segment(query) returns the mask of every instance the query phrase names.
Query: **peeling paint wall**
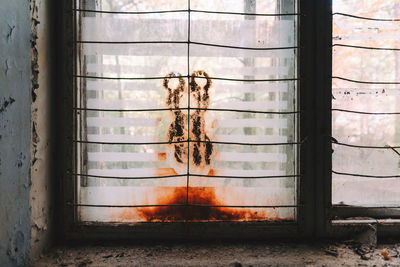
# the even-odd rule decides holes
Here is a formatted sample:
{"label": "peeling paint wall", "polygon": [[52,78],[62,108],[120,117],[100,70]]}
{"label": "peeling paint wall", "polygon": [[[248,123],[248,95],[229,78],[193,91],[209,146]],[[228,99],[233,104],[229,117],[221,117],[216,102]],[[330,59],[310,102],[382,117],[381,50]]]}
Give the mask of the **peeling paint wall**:
{"label": "peeling paint wall", "polygon": [[30,258],[35,260],[42,252],[42,251],[52,243],[52,220],[54,211],[53,204],[53,168],[52,144],[53,142],[51,123],[52,119],[52,114],[51,109],[53,92],[52,94],[51,73],[52,59],[51,55],[52,49],[51,37],[50,7],[49,0],[30,0],[31,35],[31,117],[31,180],[30,203],[31,219],[30,217],[31,237],[31,245]]}
{"label": "peeling paint wall", "polygon": [[51,0],[15,0],[1,2],[0,10],[0,147],[0,266],[20,266],[37,257],[52,243],[53,200],[54,190],[53,184],[54,178],[52,165],[54,166],[52,145],[54,137],[52,133],[52,105],[53,92],[51,67],[53,63],[51,33]]}
{"label": "peeling paint wall", "polygon": [[30,34],[29,1],[23,0],[15,0],[11,1],[2,1],[0,5],[0,224],[0,266],[15,266],[22,265],[28,257],[30,244],[30,237],[29,222],[30,218],[29,203],[30,181],[30,123],[31,119],[30,112],[31,105],[30,88]]}

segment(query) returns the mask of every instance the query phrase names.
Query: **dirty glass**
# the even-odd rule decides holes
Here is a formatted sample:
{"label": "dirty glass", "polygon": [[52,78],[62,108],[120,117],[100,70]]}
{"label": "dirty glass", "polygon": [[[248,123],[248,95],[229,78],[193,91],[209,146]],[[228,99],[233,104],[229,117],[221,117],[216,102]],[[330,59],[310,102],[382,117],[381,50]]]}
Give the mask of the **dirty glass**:
{"label": "dirty glass", "polygon": [[[298,117],[297,110],[297,31],[296,0],[184,1],[97,0],[78,3],[76,35],[77,43],[77,139],[82,140],[77,145],[77,201],[80,221],[125,222],[168,221],[225,221],[296,220],[297,189]],[[187,143],[188,138],[197,142]],[[283,48],[269,50],[264,48]]]}
{"label": "dirty glass", "polygon": [[400,1],[396,0],[385,1],[371,0],[356,1],[342,0],[333,0],[333,57],[332,104],[333,110],[332,114],[333,158],[332,203],[337,204],[346,204],[360,206],[400,206],[400,148],[400,77]]}

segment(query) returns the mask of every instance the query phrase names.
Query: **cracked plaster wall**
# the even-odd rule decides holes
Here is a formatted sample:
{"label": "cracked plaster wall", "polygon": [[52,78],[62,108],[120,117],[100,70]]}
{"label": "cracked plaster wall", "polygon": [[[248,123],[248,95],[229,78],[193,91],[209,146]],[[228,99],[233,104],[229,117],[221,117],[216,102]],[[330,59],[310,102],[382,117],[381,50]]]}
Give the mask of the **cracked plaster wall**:
{"label": "cracked plaster wall", "polygon": [[30,233],[29,226],[30,215],[29,208],[30,178],[30,123],[31,119],[30,112],[31,105],[30,88],[30,33],[29,0],[14,0],[12,1],[1,1],[0,8],[0,224],[0,266],[13,266],[22,265],[27,259],[29,252]]}
{"label": "cracked plaster wall", "polygon": [[50,22],[51,6],[49,0],[30,0],[31,35],[31,132],[31,177],[30,200],[30,232],[31,236],[30,245],[30,259],[36,259],[52,242],[52,222],[54,210],[53,206],[54,202],[53,181],[54,175],[52,166],[54,165],[53,158],[53,152],[52,117],[53,113],[51,111],[53,94],[52,87],[51,73],[52,59],[52,47],[51,32],[53,23]]}
{"label": "cracked plaster wall", "polygon": [[50,16],[51,0],[14,0],[12,1],[2,1],[0,7],[0,149],[0,266],[19,266],[27,264],[30,259],[34,259],[40,255],[42,251],[52,243],[53,199],[54,192],[53,187],[54,175],[53,171],[52,130],[52,114],[51,109],[53,101],[51,68],[53,59]]}

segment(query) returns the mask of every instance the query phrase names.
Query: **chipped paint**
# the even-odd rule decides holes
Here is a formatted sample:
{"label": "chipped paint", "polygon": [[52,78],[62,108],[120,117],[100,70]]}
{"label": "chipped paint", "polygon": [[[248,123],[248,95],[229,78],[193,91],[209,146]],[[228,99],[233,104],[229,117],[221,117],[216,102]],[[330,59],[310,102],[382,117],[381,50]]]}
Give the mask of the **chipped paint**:
{"label": "chipped paint", "polygon": [[30,225],[31,240],[30,238],[31,253],[30,258],[34,259],[38,257],[44,249],[52,244],[52,219],[54,210],[53,205],[53,164],[54,166],[52,151],[52,114],[51,110],[52,104],[52,68],[50,67],[53,63],[51,43],[51,27],[52,23],[49,23],[49,10],[53,5],[52,1],[44,0],[30,0],[31,34],[31,38],[30,42],[31,46],[31,112],[32,116],[31,123],[31,154],[30,167],[31,171],[30,194],[30,208],[31,212]]}
{"label": "chipped paint", "polygon": [[36,102],[37,93],[38,92],[36,92],[39,87],[38,77],[39,77],[38,51],[37,46],[37,42],[38,36],[37,27],[40,22],[38,18],[38,7],[35,0],[31,0],[33,1],[30,1],[30,7],[31,29],[31,37],[30,41],[31,45],[31,92],[32,102]]}
{"label": "chipped paint", "polygon": [[15,99],[11,97],[10,97],[7,99],[4,98],[2,103],[0,105],[0,113],[4,112],[7,108],[10,105],[15,102]]}

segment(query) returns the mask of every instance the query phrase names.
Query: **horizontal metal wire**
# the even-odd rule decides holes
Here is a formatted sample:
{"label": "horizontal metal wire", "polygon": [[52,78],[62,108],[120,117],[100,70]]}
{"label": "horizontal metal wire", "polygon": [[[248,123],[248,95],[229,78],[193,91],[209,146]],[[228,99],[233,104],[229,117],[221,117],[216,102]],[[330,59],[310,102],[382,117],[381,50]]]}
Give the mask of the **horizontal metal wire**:
{"label": "horizontal metal wire", "polygon": [[352,45],[338,44],[333,44],[332,47],[342,47],[353,48],[362,49],[375,50],[379,50],[396,51],[400,51],[400,48],[391,48],[375,47],[359,46]]}
{"label": "horizontal metal wire", "polygon": [[107,14],[121,14],[134,15],[149,14],[153,14],[172,13],[185,13],[189,11],[187,9],[175,10],[170,10],[150,11],[112,11],[100,10],[80,9],[75,9],[77,8],[71,10],[78,12],[98,13]]}
{"label": "horizontal metal wire", "polygon": [[272,13],[268,14],[262,13],[257,13],[239,12],[229,12],[213,11],[203,10],[191,9],[190,12],[200,13],[215,14],[232,15],[236,15],[255,16],[269,16],[273,17],[282,16],[299,16],[302,14],[298,13]]}
{"label": "horizontal metal wire", "polygon": [[299,145],[303,143],[304,142],[299,142],[277,143],[253,143],[231,142],[215,141],[193,140],[175,141],[167,142],[169,141],[161,142],[151,142],[141,143],[119,142],[108,142],[92,141],[76,140],[72,140],[73,142],[78,143],[94,144],[111,145],[161,145],[166,144],[187,143],[208,143],[215,144],[236,145],[261,146],[273,146],[294,145]]}
{"label": "horizontal metal wire", "polygon": [[386,18],[380,19],[382,18],[375,18],[359,16],[345,13],[335,12],[337,13],[333,13],[332,16],[342,16],[349,17],[353,18],[366,20],[379,21],[390,21],[395,22],[400,21],[400,19],[395,18],[395,19]]}
{"label": "horizontal metal wire", "polygon": [[363,81],[350,79],[342,77],[337,76],[333,76],[330,78],[334,79],[338,79],[350,82],[364,84],[400,84],[400,82],[395,81],[391,82],[375,81],[377,82],[367,81]]}
{"label": "horizontal metal wire", "polygon": [[217,108],[197,108],[193,107],[189,108],[164,108],[142,109],[108,109],[86,108],[79,108],[75,107],[74,110],[83,111],[91,111],[118,112],[142,112],[163,111],[167,111],[188,110],[195,110],[214,111],[229,112],[250,113],[271,114],[279,114],[283,115],[288,114],[298,114],[302,112],[300,111],[289,111],[285,112],[271,111],[246,110],[229,109]]}
{"label": "horizontal metal wire", "polygon": [[[78,75],[74,74],[73,77],[79,78],[96,79],[117,80],[150,80],[165,79],[165,77],[110,77],[98,76]],[[233,78],[213,77],[208,77],[209,79],[216,80],[236,81],[245,82],[269,82],[290,81],[297,81],[301,79],[297,78],[293,78],[271,79],[237,79]],[[169,77],[169,79],[186,78],[194,78],[207,79],[203,76],[183,75],[179,76]]]}
{"label": "horizontal metal wire", "polygon": [[191,42],[185,41],[94,41],[80,40],[76,40],[75,43],[88,44],[187,44]]}
{"label": "horizontal metal wire", "polygon": [[254,50],[268,51],[269,50],[283,50],[296,49],[300,48],[298,46],[280,47],[254,47],[234,46],[217,44],[200,42],[188,41],[92,41],[78,40],[74,42],[76,43],[89,44],[189,44],[205,46],[216,47],[233,49]]}
{"label": "horizontal metal wire", "polygon": [[357,111],[353,110],[339,109],[331,109],[331,111],[338,112],[353,113],[357,114],[370,115],[400,115],[400,112],[371,112]]}
{"label": "horizontal metal wire", "polygon": [[344,143],[333,141],[332,140],[332,144],[334,144],[342,146],[357,148],[377,149],[399,149],[400,147],[400,146],[388,146],[390,145],[382,146],[374,146],[360,145],[356,145]]}
{"label": "horizontal metal wire", "polygon": [[400,175],[369,175],[363,174],[349,173],[339,172],[332,170],[332,173],[339,175],[348,176],[360,177],[367,178],[374,178],[385,179],[396,178],[400,178]]}
{"label": "horizontal metal wire", "polygon": [[362,205],[356,206],[346,205],[340,204],[342,205],[333,205],[333,208],[349,208],[353,209],[357,208],[364,209],[400,209],[400,206],[360,206]]}
{"label": "horizontal metal wire", "polygon": [[[73,77],[79,78],[94,79],[113,80],[158,80],[165,79],[165,77],[112,77],[96,76],[82,75],[78,75],[74,74]],[[188,78],[188,75],[179,75],[181,76],[167,77],[170,79]],[[199,78],[201,78],[200,76]]]}
{"label": "horizontal metal wire", "polygon": [[85,204],[77,204],[69,203],[65,203],[69,206],[88,207],[113,208],[139,208],[162,207],[199,207],[222,208],[274,208],[272,209],[279,208],[296,208],[300,206],[298,205],[219,205],[197,204],[165,204],[143,205],[107,205]]}
{"label": "horizontal metal wire", "polygon": [[263,16],[274,16],[272,17],[281,16],[298,16],[302,14],[298,13],[291,13],[275,14],[277,13],[270,14],[256,13],[234,12],[229,12],[209,11],[205,10],[189,9],[172,10],[150,11],[111,11],[99,10],[79,9],[73,9],[73,11],[78,12],[102,13],[107,14],[122,14],[133,15],[150,14],[173,13],[185,13],[189,12],[202,13],[215,14],[236,15],[240,15]]}
{"label": "horizontal metal wire", "polygon": [[288,178],[293,178],[300,177],[300,175],[278,175],[272,176],[274,175],[266,176],[239,176],[217,175],[213,175],[191,174],[193,173],[185,174],[170,175],[164,176],[156,176],[138,177],[108,176],[96,175],[82,174],[72,173],[71,175],[75,176],[86,177],[102,179],[109,179],[130,180],[134,180],[157,179],[163,179],[179,177],[185,177],[190,176],[206,178],[219,178],[242,179],[265,179]]}

